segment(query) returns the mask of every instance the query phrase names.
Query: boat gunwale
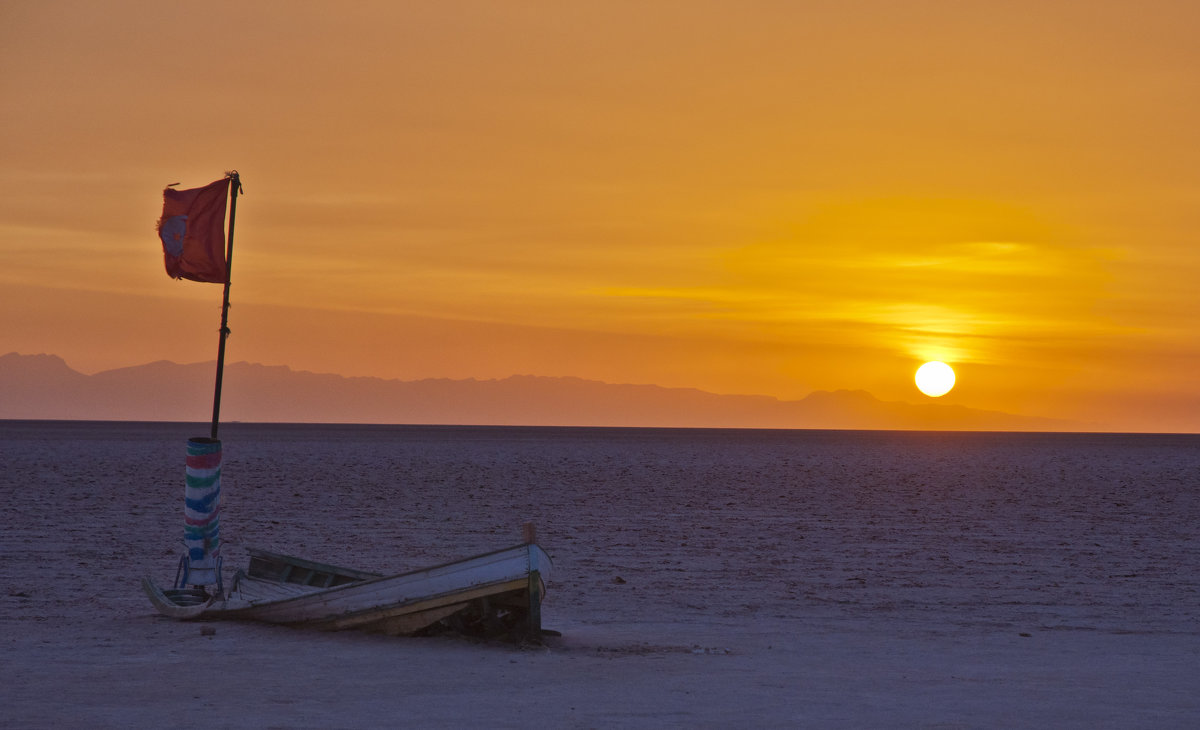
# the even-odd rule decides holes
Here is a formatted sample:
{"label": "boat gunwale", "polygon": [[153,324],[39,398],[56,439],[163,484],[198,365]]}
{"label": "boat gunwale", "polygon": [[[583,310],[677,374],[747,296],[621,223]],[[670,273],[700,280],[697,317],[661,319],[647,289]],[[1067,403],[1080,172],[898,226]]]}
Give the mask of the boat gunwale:
{"label": "boat gunwale", "polygon": [[[325,590],[333,590],[347,586],[376,581],[380,579],[391,579],[435,570],[508,552],[514,552],[522,548],[535,549],[544,556],[548,564],[553,568],[553,561],[541,546],[536,543],[523,543],[446,562],[401,573],[390,574],[371,573],[318,562],[257,548],[247,548],[247,552],[253,557],[256,554],[284,560],[297,564],[304,563],[300,567],[320,569],[327,568],[327,572],[339,572],[346,571],[372,576],[357,583],[332,586]],[[262,578],[255,578],[259,580],[271,580]],[[540,570],[540,568],[531,568],[531,570]]]}

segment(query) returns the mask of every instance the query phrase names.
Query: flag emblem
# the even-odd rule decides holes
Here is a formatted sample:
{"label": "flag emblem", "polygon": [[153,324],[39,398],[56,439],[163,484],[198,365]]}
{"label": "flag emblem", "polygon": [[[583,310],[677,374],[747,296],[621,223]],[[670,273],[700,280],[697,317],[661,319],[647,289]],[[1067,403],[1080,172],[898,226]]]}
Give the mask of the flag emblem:
{"label": "flag emblem", "polygon": [[186,234],[187,215],[179,215],[163,220],[159,227],[159,233],[166,253],[175,257],[181,256],[183,251],[183,241]]}

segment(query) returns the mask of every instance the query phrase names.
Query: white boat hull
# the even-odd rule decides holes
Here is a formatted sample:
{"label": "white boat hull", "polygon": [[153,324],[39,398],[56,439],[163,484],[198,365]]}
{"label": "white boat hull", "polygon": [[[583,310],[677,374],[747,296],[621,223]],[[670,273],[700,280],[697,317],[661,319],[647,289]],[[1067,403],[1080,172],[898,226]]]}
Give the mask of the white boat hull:
{"label": "white boat hull", "polygon": [[155,606],[166,615],[184,619],[243,619],[329,630],[356,629],[399,635],[416,633],[439,624],[491,634],[507,633],[519,638],[536,639],[541,633],[540,605],[551,568],[549,556],[536,544],[526,544],[395,576],[381,576],[254,550],[249,573],[238,572],[229,596],[198,603],[193,592],[189,605],[178,605],[181,592],[163,591],[146,578],[142,584]]}

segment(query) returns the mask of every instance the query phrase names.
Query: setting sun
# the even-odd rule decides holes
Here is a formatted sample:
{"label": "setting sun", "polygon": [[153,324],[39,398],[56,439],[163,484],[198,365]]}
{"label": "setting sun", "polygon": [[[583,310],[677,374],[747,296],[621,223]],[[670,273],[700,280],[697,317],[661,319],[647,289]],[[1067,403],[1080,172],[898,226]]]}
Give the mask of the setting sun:
{"label": "setting sun", "polygon": [[[407,381],[564,377],[800,401],[816,393],[861,390],[886,403],[910,401],[1036,418],[1024,427],[1200,433],[1200,296],[1200,251],[1194,233],[1200,44],[1195,44],[1196,2],[1092,3],[1083,23],[1073,3],[945,3],[926,13],[886,0],[831,4],[819,13],[795,3],[627,3],[547,2],[447,4],[294,2],[281,15],[273,4],[213,0],[201,15],[175,3],[95,3],[0,3],[0,90],[21,112],[0,116],[0,354],[54,355],[85,376],[156,362],[211,362],[221,288],[169,279],[157,230],[165,185],[194,190],[237,168],[241,182],[228,359],[316,373]],[[967,385],[923,401],[914,391],[914,368],[932,360],[963,367]],[[185,94],[192,114],[172,115],[151,88]],[[56,405],[85,418],[72,390],[50,389]],[[0,417],[20,395],[0,377]],[[214,39],[252,55],[212,53]],[[680,413],[665,406],[653,415],[672,424]]]}
{"label": "setting sun", "polygon": [[931,397],[939,397],[950,391],[954,386],[956,378],[953,369],[948,365],[939,361],[932,361],[924,364],[917,370],[915,377],[916,385],[921,392]]}

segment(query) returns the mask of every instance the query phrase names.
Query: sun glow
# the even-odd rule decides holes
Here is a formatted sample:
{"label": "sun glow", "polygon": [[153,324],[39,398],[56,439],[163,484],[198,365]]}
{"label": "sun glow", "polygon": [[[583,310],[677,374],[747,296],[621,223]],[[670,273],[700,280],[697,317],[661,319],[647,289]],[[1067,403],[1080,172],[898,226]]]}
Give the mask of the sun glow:
{"label": "sun glow", "polygon": [[917,371],[915,377],[916,385],[921,392],[931,397],[939,397],[949,392],[954,386],[956,378],[953,369],[948,365],[938,360],[924,363]]}

